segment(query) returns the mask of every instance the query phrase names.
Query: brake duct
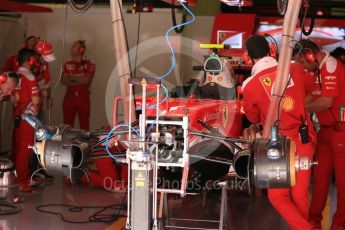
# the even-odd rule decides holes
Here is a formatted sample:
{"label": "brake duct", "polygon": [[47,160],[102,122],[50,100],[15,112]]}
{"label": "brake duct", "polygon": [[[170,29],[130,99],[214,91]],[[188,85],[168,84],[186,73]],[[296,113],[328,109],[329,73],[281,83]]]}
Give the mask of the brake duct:
{"label": "brake duct", "polygon": [[33,148],[34,152],[39,156],[40,163],[44,169],[53,175],[59,175],[66,176],[70,179],[71,183],[76,183],[80,181],[82,175],[86,173],[84,169],[85,165],[87,161],[90,157],[90,134],[84,131],[72,128],[66,125],[58,127],[50,127],[49,130],[54,130],[54,134],[48,139],[44,140],[40,142],[36,142]]}
{"label": "brake duct", "polygon": [[274,159],[267,157],[267,148],[270,144],[270,140],[261,138],[254,140],[249,149],[246,149],[237,153],[234,158],[234,168],[237,175],[240,179],[248,180],[251,187],[263,189],[272,188],[288,188],[294,186],[296,183],[296,172],[304,170],[309,170],[312,165],[315,164],[309,157],[299,157],[296,153],[296,148],[295,143],[286,137],[283,136],[279,138],[280,145],[276,149],[281,152],[281,157]]}
{"label": "brake duct", "polygon": [[[232,164],[238,177],[249,181],[252,187],[263,188],[283,188],[290,187],[295,185],[295,172],[302,170],[309,170],[313,164],[308,157],[300,157],[296,156],[296,150],[294,142],[284,137],[279,138],[280,145],[275,148],[281,153],[281,157],[277,159],[272,159],[267,157],[267,149],[270,143],[270,139],[259,138],[255,139],[255,131],[253,127],[244,130],[244,135],[250,142],[242,146],[246,148],[239,151],[234,155],[234,149],[223,140],[214,138],[210,135],[204,140],[190,147],[190,177],[187,179],[191,182],[199,182],[205,185],[207,181],[213,181],[222,177],[228,173],[230,165]],[[33,148],[36,153],[39,157],[41,165],[50,173],[54,175],[60,175],[69,177],[72,183],[76,183],[80,181],[81,176],[85,173],[84,168],[87,161],[91,158],[90,133],[63,125],[59,127],[49,127],[49,130],[54,133],[50,138],[36,143]],[[167,164],[177,162],[171,158],[171,162],[167,162],[165,158],[159,155],[158,160]],[[202,133],[193,133],[202,136]],[[176,155],[178,159],[182,156]]]}

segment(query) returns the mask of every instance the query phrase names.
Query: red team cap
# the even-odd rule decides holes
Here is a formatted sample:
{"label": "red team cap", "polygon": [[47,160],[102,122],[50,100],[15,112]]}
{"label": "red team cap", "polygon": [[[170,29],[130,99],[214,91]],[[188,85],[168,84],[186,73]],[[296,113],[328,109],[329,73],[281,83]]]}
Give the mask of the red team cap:
{"label": "red team cap", "polygon": [[47,62],[51,62],[55,60],[56,59],[53,53],[53,49],[52,44],[45,40],[42,40],[38,42],[35,47],[35,52],[42,56],[45,61]]}

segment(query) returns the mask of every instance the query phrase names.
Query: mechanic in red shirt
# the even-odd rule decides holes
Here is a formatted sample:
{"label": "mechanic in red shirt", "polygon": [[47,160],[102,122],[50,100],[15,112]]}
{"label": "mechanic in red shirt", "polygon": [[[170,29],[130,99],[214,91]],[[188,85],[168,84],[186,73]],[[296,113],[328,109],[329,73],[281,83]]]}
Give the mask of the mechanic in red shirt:
{"label": "mechanic in red shirt", "polygon": [[[39,55],[39,65],[36,70],[35,74],[38,84],[42,101],[42,104],[46,104],[46,108],[49,108],[50,96],[50,92],[51,80],[49,68],[49,63],[55,61],[56,59],[53,53],[53,49],[52,44],[45,40],[40,40],[35,46],[34,48],[35,52]],[[39,115],[39,119],[44,122],[45,118],[43,110],[43,105]]]}
{"label": "mechanic in red shirt", "polygon": [[1,74],[0,75],[0,102],[5,100],[6,98],[11,96],[13,93],[19,80],[17,74],[13,72],[5,72]]}
{"label": "mechanic in red shirt", "polygon": [[[19,67],[18,59],[18,55],[16,54],[14,54],[7,58],[5,65],[2,67],[2,71],[5,72],[9,71],[16,72],[18,72],[17,71]],[[34,36],[30,36],[25,39],[22,49],[23,48],[34,49],[34,48],[37,43],[39,39],[38,37]]]}
{"label": "mechanic in red shirt", "polygon": [[89,94],[90,92],[90,86],[95,73],[95,65],[88,59],[84,57],[85,49],[86,51],[85,41],[80,40],[73,43],[71,50],[72,59],[66,62],[63,67],[63,73],[61,83],[67,86],[67,92],[66,92],[63,104],[64,119],[64,123],[72,126],[73,127],[76,114],[79,120],[80,128],[84,130],[89,130],[90,102]]}
{"label": "mechanic in red shirt", "polygon": [[[260,35],[253,35],[246,41],[246,48],[249,56],[252,60],[254,64],[252,71],[252,76],[243,83],[244,110],[248,119],[255,124],[264,124],[267,116],[278,64],[275,58],[269,56],[270,50],[268,43],[264,37]],[[280,117],[279,130],[281,134],[286,136],[295,142],[298,155],[303,156],[313,157],[315,139],[315,135],[312,124],[304,105],[306,89],[306,81],[304,69],[301,65],[297,64],[291,63],[290,70],[291,78],[287,86],[286,92],[282,100],[282,111]],[[307,230],[312,229],[312,225],[308,221],[308,213],[309,207],[308,202],[308,192],[309,186],[310,170],[306,171],[301,171],[296,174],[296,185],[290,189],[268,189],[268,196],[270,201],[273,206],[287,222],[293,230]],[[299,134],[299,128],[303,125],[308,125],[309,129],[307,136],[308,141],[302,141]]]}
{"label": "mechanic in red shirt", "polygon": [[[127,165],[117,165],[112,158],[108,157],[102,157],[98,158],[93,158],[92,162],[96,168],[94,167],[88,170],[88,178],[84,174],[81,179],[82,183],[102,188],[108,191],[114,191],[125,190],[127,185],[128,173],[128,169]],[[125,147],[117,141],[113,141],[115,142],[108,145],[111,149],[111,152],[117,152],[119,153],[127,151]],[[98,155],[107,155],[106,151],[102,151],[94,154]],[[106,130],[112,130],[109,126]]]}
{"label": "mechanic in red shirt", "polygon": [[300,62],[308,71],[314,73],[313,88],[311,95],[307,98],[306,107],[308,111],[315,112],[320,124],[320,128],[318,135],[316,150],[316,158],[319,164],[314,167],[313,190],[310,212],[310,220],[314,225],[316,229],[321,229],[322,213],[326,203],[332,175],[335,174],[335,184],[337,191],[337,211],[333,217],[332,230],[345,230],[345,89],[345,68],[342,64],[326,52],[321,51],[317,44],[309,40],[301,40],[295,49],[294,56],[296,61]]}
{"label": "mechanic in red shirt", "polygon": [[[34,46],[34,50],[38,56],[38,64],[35,69],[34,74],[36,78],[38,84],[41,100],[41,105],[40,110],[37,116],[44,124],[46,120],[45,111],[49,111],[51,105],[50,102],[50,94],[51,80],[49,68],[49,63],[54,61],[56,59],[53,53],[53,48],[50,42],[46,40],[41,40]],[[38,161],[37,156],[33,155],[30,164],[32,173],[37,170],[41,167]],[[43,178],[48,181],[52,181],[54,177],[48,175],[46,171],[42,169],[37,173],[35,178]]]}
{"label": "mechanic in red shirt", "polygon": [[34,115],[38,114],[40,103],[39,91],[36,79],[32,72],[32,70],[36,64],[37,60],[37,56],[34,50],[24,48],[19,51],[18,56],[18,62],[20,66],[17,72],[19,79],[19,83],[14,96],[15,106],[14,111],[15,127],[13,131],[13,140],[12,151],[13,161],[15,165],[18,181],[18,186],[20,191],[29,192],[32,190],[31,186],[29,182],[30,177],[29,172],[29,161],[33,151],[27,147],[34,145],[34,129],[26,122],[21,119],[22,114],[26,113],[30,113]]}

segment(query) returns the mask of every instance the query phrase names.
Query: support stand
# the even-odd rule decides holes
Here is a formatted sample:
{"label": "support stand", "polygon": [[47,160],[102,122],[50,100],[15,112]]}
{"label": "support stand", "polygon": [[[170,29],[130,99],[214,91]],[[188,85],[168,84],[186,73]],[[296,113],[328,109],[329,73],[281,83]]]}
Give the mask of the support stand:
{"label": "support stand", "polygon": [[152,167],[148,163],[143,164],[139,164],[136,162],[132,162],[132,170],[131,174],[132,180],[131,185],[132,183],[131,202],[131,222],[132,224],[131,229],[147,229],[146,226],[152,226],[152,190],[150,187],[152,183]]}
{"label": "support stand", "polygon": [[[139,120],[138,138],[132,141],[132,130],[131,123],[132,111],[131,104],[129,104],[129,130],[128,141],[129,147],[127,151],[128,175],[128,183],[131,187],[128,193],[128,207],[127,214],[126,229],[137,230],[159,230],[163,228],[161,220],[158,214],[158,192],[171,193],[178,194],[185,197],[189,169],[188,140],[188,127],[189,121],[186,113],[179,121],[173,121],[160,119],[159,114],[160,100],[159,91],[161,83],[160,80],[149,78],[133,78],[128,81],[130,89],[134,85],[141,85],[142,90],[141,113]],[[160,125],[166,126],[171,125],[179,127],[183,130],[183,147],[181,156],[173,162],[161,162],[158,156],[159,153],[158,148],[160,134],[159,129]],[[166,189],[157,187],[158,171],[158,167],[177,167],[182,168],[181,189]],[[156,119],[152,119],[152,113],[150,118],[146,116],[147,103],[147,91],[148,85],[155,87],[156,99],[155,105],[156,111]],[[152,133],[151,140],[148,136],[147,130],[149,130],[155,126],[156,128]],[[128,99],[132,102],[133,96],[131,92]],[[148,105],[151,107],[154,105]]]}
{"label": "support stand", "polygon": [[[164,206],[165,212],[165,229],[182,229],[205,230],[223,230],[227,229],[228,221],[228,200],[227,191],[228,183],[226,182],[222,182],[217,185],[220,185],[221,187],[220,213],[219,220],[199,219],[194,219],[174,218],[169,216],[169,209],[168,198],[166,193],[160,195],[164,197],[163,202],[161,198],[160,206],[160,210],[161,208],[163,210],[162,206]],[[216,225],[216,224],[219,226],[211,228],[199,227],[189,227],[181,225],[175,225],[169,224],[173,221],[175,222],[186,223],[199,223],[201,224],[206,223],[210,223]],[[204,193],[203,196],[203,206],[206,199],[206,195]]]}
{"label": "support stand", "polygon": [[[159,116],[159,109],[156,109],[155,119],[152,119],[153,115],[147,116],[146,111],[147,107],[154,108],[160,108],[160,102],[159,91],[161,82],[160,80],[149,78],[133,78],[128,81],[130,89],[134,85],[141,85],[142,90],[141,113],[139,120],[139,128],[137,132],[137,139],[132,139],[132,130],[131,123],[132,111],[131,104],[129,104],[129,124],[128,147],[126,156],[128,165],[128,183],[130,186],[128,194],[128,207],[127,214],[126,229],[137,230],[161,230],[169,228],[196,229],[207,229],[205,228],[191,228],[180,226],[174,226],[170,225],[170,221],[179,222],[213,223],[219,226],[213,229],[222,230],[226,228],[227,221],[227,182],[218,183],[222,191],[221,200],[220,215],[219,220],[200,220],[173,218],[169,218],[169,213],[168,194],[177,194],[183,197],[186,195],[186,189],[188,180],[189,164],[189,138],[188,131],[189,127],[188,110],[184,110],[184,114],[179,120],[167,120]],[[183,143],[182,148],[177,150],[182,154],[170,161],[159,157],[159,152],[158,148],[160,141],[160,126],[166,127],[171,126],[178,127],[183,135]],[[168,168],[170,167],[180,168],[182,172],[181,185],[180,189],[174,189],[163,187],[158,189],[158,168]],[[147,91],[148,85],[154,85],[156,96],[155,107],[147,104]],[[148,136],[147,130],[151,131],[151,129],[155,130]],[[133,99],[132,93],[129,94],[129,101]],[[157,193],[161,194],[160,198]],[[164,216],[166,218],[164,223]]]}

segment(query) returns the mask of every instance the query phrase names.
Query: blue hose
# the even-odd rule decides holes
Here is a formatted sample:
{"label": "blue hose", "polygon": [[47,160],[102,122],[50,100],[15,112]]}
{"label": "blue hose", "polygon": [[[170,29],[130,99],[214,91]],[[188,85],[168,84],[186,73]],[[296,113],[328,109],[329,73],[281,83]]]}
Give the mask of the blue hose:
{"label": "blue hose", "polygon": [[[105,141],[105,145],[106,151],[109,156],[116,161],[117,156],[118,157],[122,157],[127,155],[123,154],[120,154],[116,156],[114,156],[114,153],[110,152],[108,145],[109,144],[109,140],[113,132],[114,132],[119,128],[123,127],[127,127],[128,129],[129,125],[123,124],[120,125],[118,125],[111,130],[108,134]],[[134,131],[138,138],[141,139],[140,133],[135,128],[131,127],[132,131]],[[131,133],[127,134],[130,135],[131,135]]]}
{"label": "blue hose", "polygon": [[[169,39],[169,35],[171,31],[175,30],[177,28],[191,24],[195,21],[195,16],[191,10],[180,0],[178,0],[182,7],[191,15],[192,19],[184,23],[179,24],[170,28],[166,31],[165,37],[171,51],[171,65],[168,71],[164,74],[157,78],[161,80],[167,77],[173,70],[175,66],[176,60],[175,53],[171,43]],[[165,96],[163,100],[159,102],[159,105],[163,104],[164,102],[168,100],[169,95],[168,90],[164,85],[162,82],[161,85],[165,93]],[[148,129],[146,136],[148,136],[149,132],[152,130],[153,126],[157,123],[159,118],[157,116],[156,119],[151,125]],[[154,105],[152,106],[148,106],[149,109],[153,109],[157,107]]]}
{"label": "blue hose", "polygon": [[168,29],[166,32],[165,36],[168,44],[171,51],[171,66],[168,71],[159,77],[159,79],[163,79],[169,75],[173,70],[176,62],[176,58],[175,55],[174,50],[169,39],[169,35],[171,31],[175,30],[177,28],[191,24],[195,21],[195,16],[191,10],[181,1],[183,0],[178,0],[182,7],[191,15],[192,19],[184,23],[179,24]]}

